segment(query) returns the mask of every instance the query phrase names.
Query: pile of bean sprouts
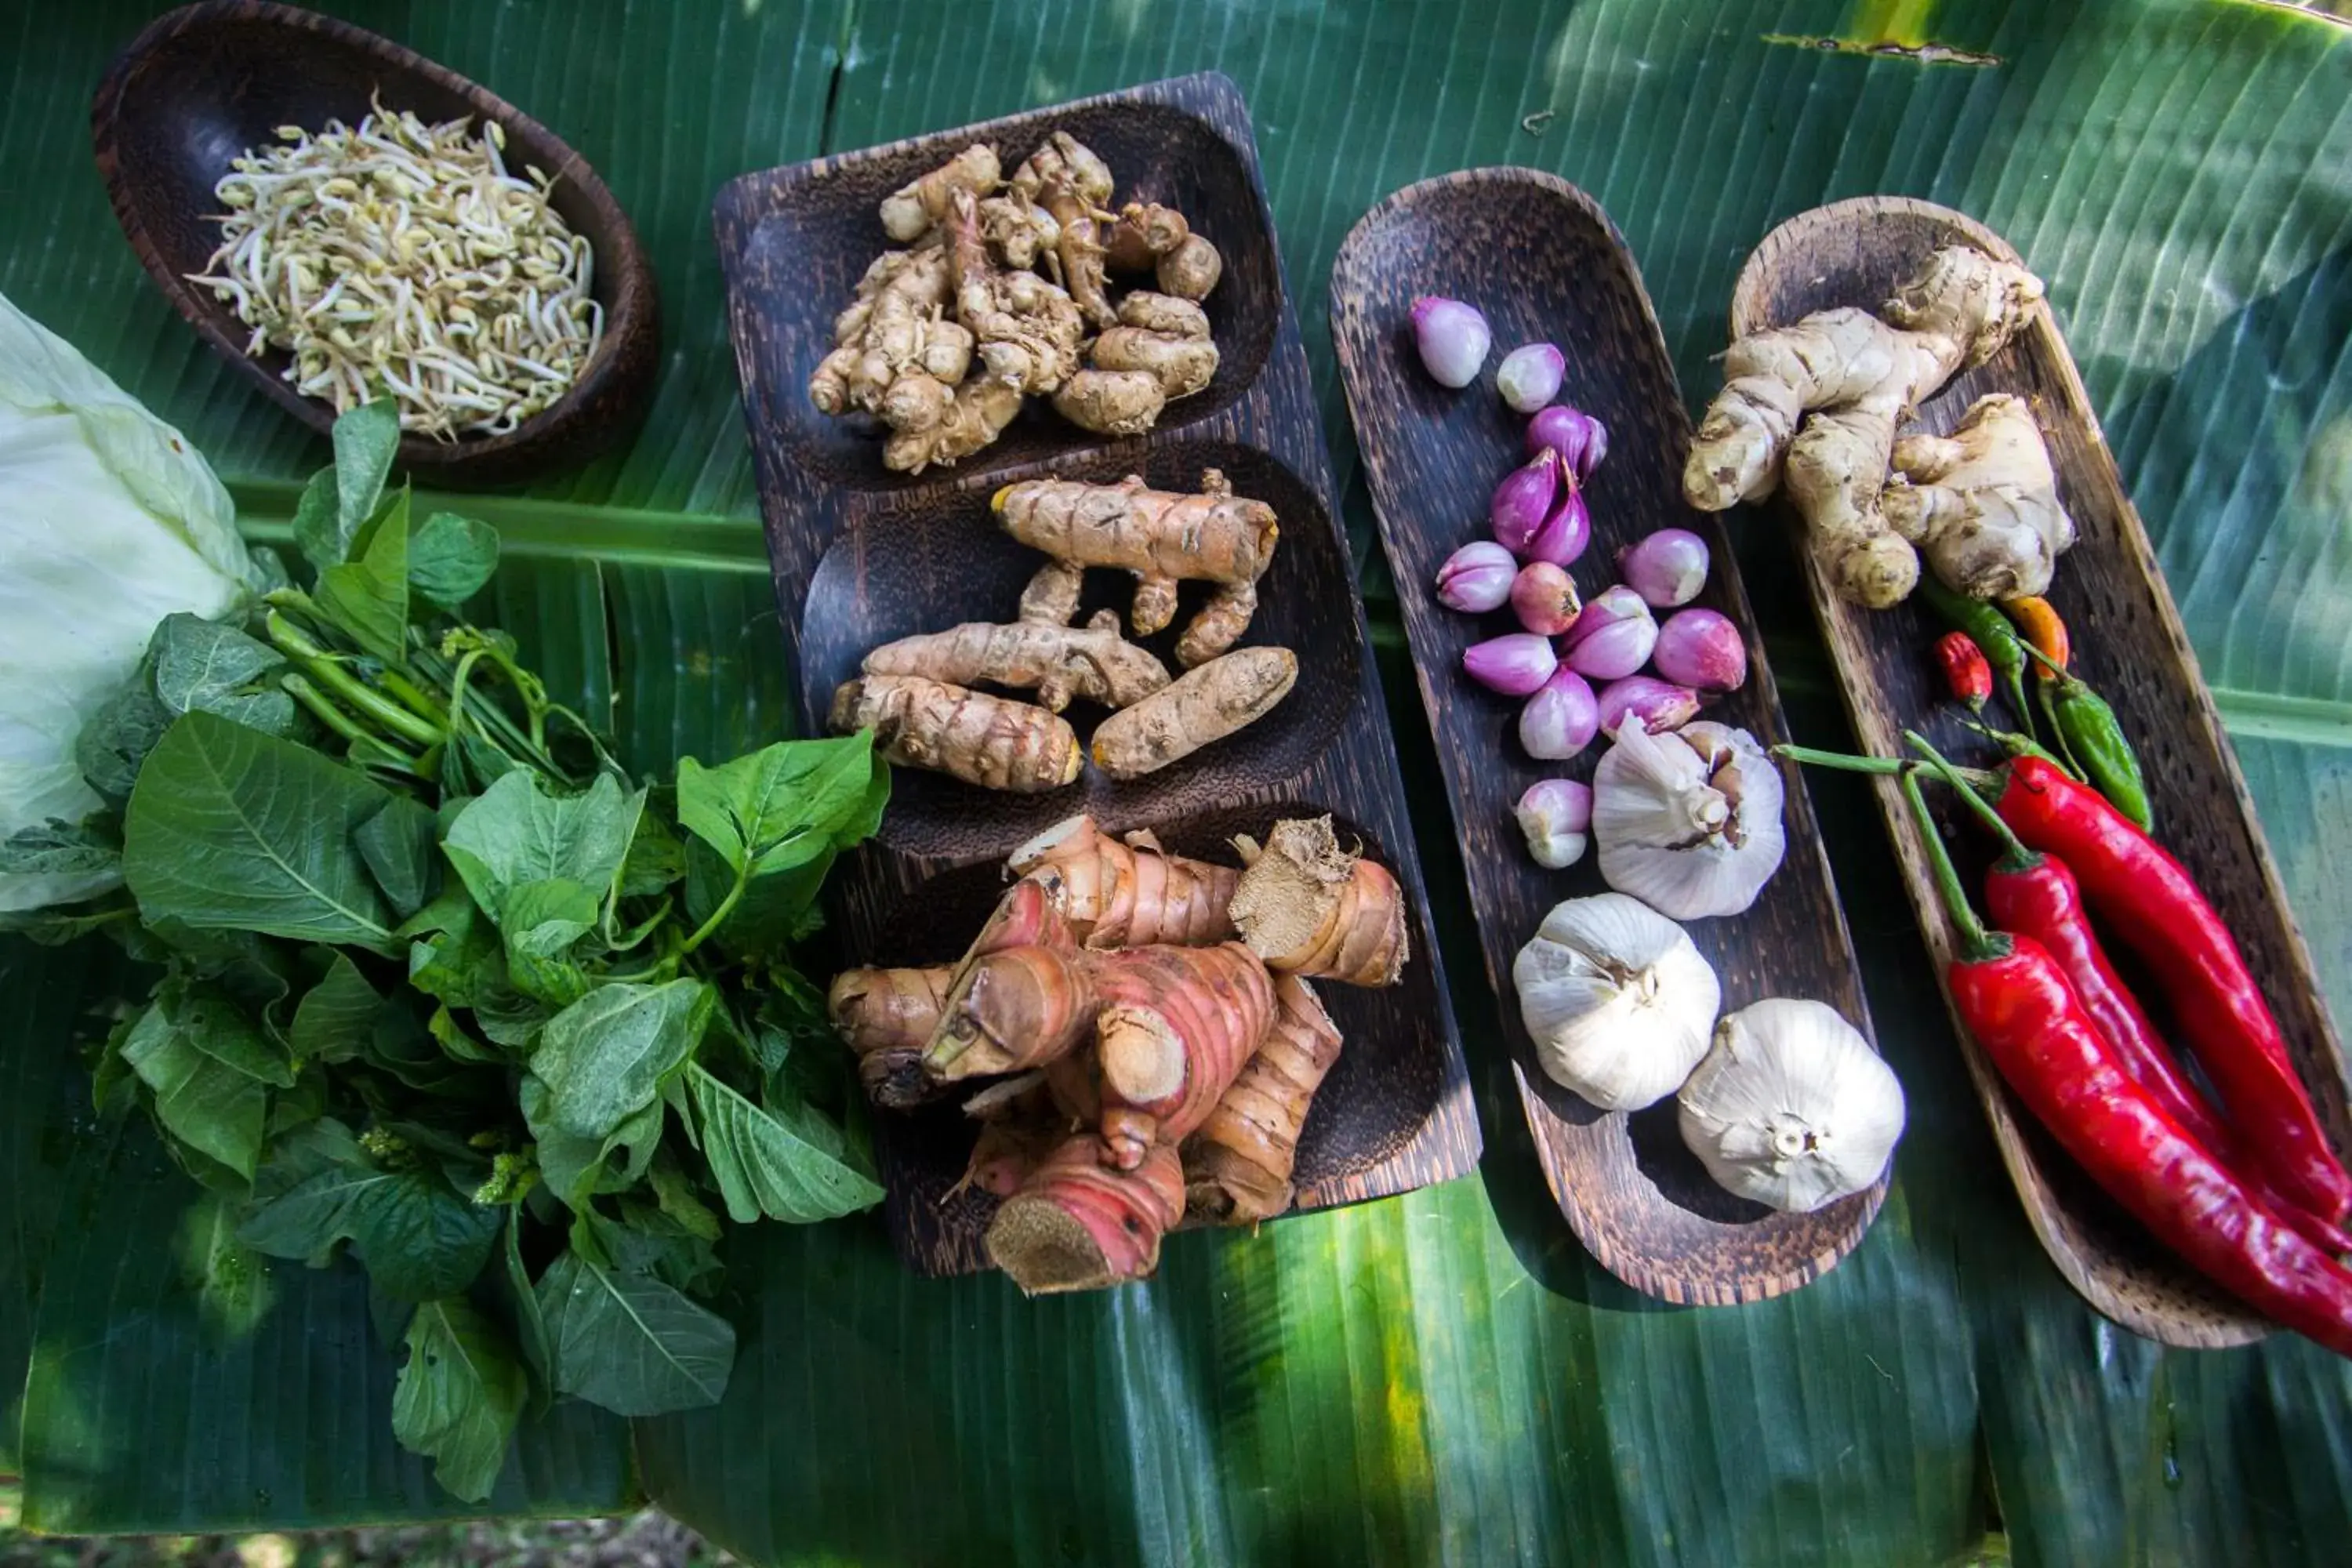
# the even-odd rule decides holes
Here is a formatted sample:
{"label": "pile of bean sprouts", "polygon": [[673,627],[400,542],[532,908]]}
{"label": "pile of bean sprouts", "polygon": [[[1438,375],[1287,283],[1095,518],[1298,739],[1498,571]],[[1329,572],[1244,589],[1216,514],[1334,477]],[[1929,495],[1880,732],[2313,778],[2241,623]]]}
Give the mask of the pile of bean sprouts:
{"label": "pile of bean sprouts", "polygon": [[294,357],[284,377],[303,394],[331,400],[338,413],[383,395],[396,400],[404,429],[444,439],[508,433],[562,397],[597,351],[604,331],[603,309],[591,298],[594,260],[589,240],[572,233],[547,199],[553,181],[535,169],[511,175],[500,157],[505,134],[494,121],[478,137],[464,119],[427,127],[414,112],[387,113],[379,101],[355,130],[331,119],[320,132],[280,127],[281,145],[247,150],[216,186],[225,241],[193,282],[210,287],[253,330],[248,354],[275,346]]}

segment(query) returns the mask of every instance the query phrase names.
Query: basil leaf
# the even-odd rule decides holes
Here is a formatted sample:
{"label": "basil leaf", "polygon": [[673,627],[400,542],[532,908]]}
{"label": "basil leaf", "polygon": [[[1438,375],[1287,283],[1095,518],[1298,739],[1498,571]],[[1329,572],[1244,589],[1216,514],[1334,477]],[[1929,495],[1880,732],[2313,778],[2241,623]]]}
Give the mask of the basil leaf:
{"label": "basil leaf", "polygon": [[260,1081],[199,1050],[159,1000],[138,1019],[121,1046],[121,1057],[152,1091],[155,1117],[174,1138],[249,1182],[254,1175],[264,1134],[268,1089]]}
{"label": "basil leaf", "polygon": [[520,1364],[493,1323],[463,1298],[452,1296],[424,1302],[410,1319],[405,1336],[407,1354],[395,1387],[392,1415],[394,1435],[404,1447],[432,1458],[438,1483],[464,1501],[482,1502],[495,1486],[528,1394],[528,1381]]}
{"label": "basil leaf", "polygon": [[436,1172],[422,1169],[386,1171],[361,1162],[323,1171],[251,1214],[238,1233],[244,1243],[274,1257],[310,1259],[346,1239],[375,1285],[397,1300],[418,1302],[460,1292],[471,1283],[488,1259],[503,1217],[503,1207],[475,1205]]}
{"label": "basil leaf", "polygon": [[184,611],[164,617],[152,639],[155,695],[164,709],[176,715],[197,710],[207,711],[274,735],[286,736],[293,728],[295,713],[293,700],[267,679],[284,667],[284,658],[275,649],[230,625],[209,621]]}
{"label": "basil leaf", "polygon": [[409,609],[408,581],[408,496],[404,490],[352,542],[359,557],[325,567],[320,573],[312,595],[316,604],[356,641],[363,651],[392,665],[404,662]]}
{"label": "basil leaf", "polygon": [[735,1331],[727,1321],[656,1278],[611,1270],[572,1250],[559,1258],[536,1287],[549,1340],[556,1388],[625,1416],[651,1416],[714,1405],[725,1392],[735,1352]]}
{"label": "basil leaf", "polygon": [[589,887],[601,901],[617,882],[644,805],[644,791],[625,795],[610,775],[600,775],[587,791],[565,797],[542,793],[537,774],[519,768],[498,779],[460,810],[443,836],[443,849],[480,907],[508,930],[507,901],[515,888],[562,877]]}
{"label": "basil leaf", "polygon": [[394,952],[390,916],[352,841],[354,829],[383,808],[387,792],[362,775],[302,745],[268,736],[210,713],[192,712],[174,721],[141,768],[125,818],[124,877],[148,923],[174,919],[195,930],[228,929]]}
{"label": "basil leaf", "polygon": [[750,1100],[698,1065],[688,1067],[687,1081],[699,1123],[703,1152],[724,1199],[729,1216],[739,1224],[752,1223],[762,1215],[795,1224],[837,1217],[872,1205],[884,1196],[879,1184],[841,1160],[842,1144],[837,1128],[827,1138],[809,1118],[795,1117],[791,1125]]}
{"label": "basil leaf", "polygon": [[603,985],[560,1012],[546,1025],[530,1066],[550,1089],[550,1121],[573,1136],[603,1140],[628,1117],[653,1102],[664,1079],[689,1057],[708,1024],[717,998],[711,987],[700,980],[684,978],[658,984],[615,983]]}
{"label": "basil leaf", "polygon": [[353,840],[368,870],[395,914],[405,921],[437,895],[442,860],[437,851],[437,826],[435,814],[421,803],[404,795],[391,795],[383,808],[358,826]]}
{"label": "basil leaf", "polygon": [[500,540],[496,531],[486,523],[448,512],[434,512],[415,529],[408,542],[407,581],[418,596],[452,612],[488,584],[498,563]]}

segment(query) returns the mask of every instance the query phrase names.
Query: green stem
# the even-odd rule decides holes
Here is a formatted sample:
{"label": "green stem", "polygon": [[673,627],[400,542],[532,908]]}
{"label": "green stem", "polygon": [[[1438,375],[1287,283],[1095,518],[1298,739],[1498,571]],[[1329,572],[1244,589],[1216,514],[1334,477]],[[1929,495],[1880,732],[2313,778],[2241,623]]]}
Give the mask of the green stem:
{"label": "green stem", "polygon": [[1906,763],[1900,779],[1901,788],[1923,838],[1934,880],[1948,915],[1958,931],[1964,959],[1969,962],[1983,962],[2001,955],[2002,952],[1969,905],[1955,866],[1947,851],[1917,782],[1917,764]]}
{"label": "green stem", "polygon": [[703,924],[691,934],[672,957],[681,959],[690,954],[722,924],[732,912],[743,896],[748,886],[749,869],[748,865],[739,870],[735,883],[722,901]]}
{"label": "green stem", "polygon": [[443,730],[382,695],[353,674],[323,647],[312,641],[280,613],[272,609],[264,622],[272,642],[306,676],[389,733],[422,747],[435,744],[443,738]]}
{"label": "green stem", "polygon": [[[1832,770],[1882,776],[1906,774],[1919,764],[1904,759],[1850,755],[1785,743],[1770,747],[1772,754],[1804,764]],[[1997,796],[2003,786],[2003,777],[1996,771],[1955,766],[1951,770],[1953,780],[1983,795]]]}
{"label": "green stem", "polygon": [[280,677],[279,687],[332,732],[351,743],[378,739],[336,705],[300,673],[289,673]]}
{"label": "green stem", "polygon": [[1958,770],[1919,732],[1905,731],[1906,742],[1922,754],[2003,845],[2005,853],[2004,865],[2013,869],[2025,869],[2040,862],[2041,856],[2026,847],[1995,809],[1958,777]]}
{"label": "green stem", "polygon": [[381,683],[391,695],[415,714],[444,730],[449,725],[449,715],[446,708],[429,693],[421,689],[397,669],[385,668],[381,677]]}

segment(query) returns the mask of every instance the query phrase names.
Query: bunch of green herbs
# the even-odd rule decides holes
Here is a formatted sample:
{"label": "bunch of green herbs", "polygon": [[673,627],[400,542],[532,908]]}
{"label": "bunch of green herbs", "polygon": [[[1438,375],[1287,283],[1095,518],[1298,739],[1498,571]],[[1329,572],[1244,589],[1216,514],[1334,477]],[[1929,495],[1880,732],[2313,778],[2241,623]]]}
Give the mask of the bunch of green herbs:
{"label": "bunch of green herbs", "polygon": [[385,486],[399,434],[390,403],[371,403],[337,421],[333,464],[307,486],[292,530],[313,580],[280,583],[236,624],[176,614],[159,625],[138,676],[84,727],[76,759],[107,808],[81,824],[47,823],[0,844],[0,869],[119,873],[121,887],[97,900],[6,918],[42,941],[106,931],[156,968],[152,992],[128,1007],[94,1061],[100,1107],[143,1104],[176,1160],[234,1218],[236,1247],[323,1266],[348,1250],[407,1344],[394,1407],[394,1432],[461,1498],[488,1496],[527,1405],[566,1394],[633,1417],[709,1405],[722,1394],[734,1356],[733,1329],[706,1304],[719,1282],[720,1219],[815,1222],[870,1206],[882,1195],[820,1000],[789,959],[818,922],[816,894],[835,857],[877,827],[888,780],[866,737],[778,743],[712,768],[686,758],[670,785],[634,780],[582,718],[551,699],[505,635],[457,618],[497,567],[495,531],[446,511],[414,518],[409,490]]}

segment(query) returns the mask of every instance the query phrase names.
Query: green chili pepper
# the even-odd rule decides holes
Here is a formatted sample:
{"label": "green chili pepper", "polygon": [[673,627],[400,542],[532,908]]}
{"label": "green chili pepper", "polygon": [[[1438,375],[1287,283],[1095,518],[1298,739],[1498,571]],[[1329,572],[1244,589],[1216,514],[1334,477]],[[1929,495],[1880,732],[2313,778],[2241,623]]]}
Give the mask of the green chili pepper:
{"label": "green chili pepper", "polygon": [[2024,697],[2023,673],[2027,666],[2026,645],[2010,621],[1990,603],[1969,598],[1948,588],[1928,574],[1923,573],[1916,591],[1947,623],[1971,637],[2000,679],[2002,696],[2020,729],[2031,734],[2033,719]]}
{"label": "green chili pepper", "polygon": [[2055,682],[2050,696],[2052,721],[2067,752],[2079,763],[2086,783],[2144,831],[2152,826],[2152,815],[2141,765],[2110,705],[2092,688],[2029,646],[2028,654],[2041,662]]}

